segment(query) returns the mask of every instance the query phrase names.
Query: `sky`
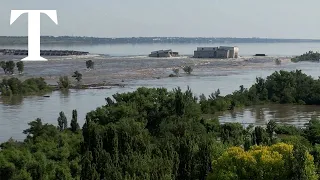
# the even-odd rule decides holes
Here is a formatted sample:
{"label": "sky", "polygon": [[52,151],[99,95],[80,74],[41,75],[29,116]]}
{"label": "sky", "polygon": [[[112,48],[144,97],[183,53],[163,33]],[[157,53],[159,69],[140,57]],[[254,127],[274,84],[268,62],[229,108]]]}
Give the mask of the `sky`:
{"label": "sky", "polygon": [[120,37],[221,37],[248,37],[277,38],[320,39],[320,0],[307,0],[307,1],[295,0],[195,0],[104,0],[1,0],[0,11],[0,36],[26,36],[28,33],[27,22],[27,14],[22,15],[10,27],[10,16],[11,10],[57,10],[58,18],[58,26],[45,14],[41,15],[41,35],[66,36]]}

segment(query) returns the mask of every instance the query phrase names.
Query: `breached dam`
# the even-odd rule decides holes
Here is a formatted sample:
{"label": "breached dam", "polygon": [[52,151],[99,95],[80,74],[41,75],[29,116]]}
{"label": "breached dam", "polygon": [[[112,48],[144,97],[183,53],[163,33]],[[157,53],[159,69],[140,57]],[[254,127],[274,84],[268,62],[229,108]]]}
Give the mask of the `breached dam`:
{"label": "breached dam", "polygon": [[[88,52],[79,51],[65,50],[40,50],[40,55],[43,56],[63,56],[80,55],[87,55],[90,53]],[[0,55],[12,55],[27,56],[28,54],[28,50],[14,49],[0,49]]]}

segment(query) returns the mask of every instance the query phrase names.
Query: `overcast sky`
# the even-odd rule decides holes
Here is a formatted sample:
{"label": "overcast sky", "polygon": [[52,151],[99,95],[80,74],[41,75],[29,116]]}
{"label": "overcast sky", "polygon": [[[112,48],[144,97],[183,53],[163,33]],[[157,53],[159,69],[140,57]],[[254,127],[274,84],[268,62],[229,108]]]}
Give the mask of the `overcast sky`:
{"label": "overcast sky", "polygon": [[46,15],[41,15],[41,35],[52,35],[57,36],[66,35],[85,36],[108,37],[128,37],[151,36],[200,37],[255,37],[278,38],[305,38],[320,39],[320,0],[263,0],[161,0],[49,0],[1,0],[0,11],[0,35],[27,35],[27,14],[23,15],[10,27],[10,11],[16,9],[45,10],[57,10],[59,25],[55,25]]}

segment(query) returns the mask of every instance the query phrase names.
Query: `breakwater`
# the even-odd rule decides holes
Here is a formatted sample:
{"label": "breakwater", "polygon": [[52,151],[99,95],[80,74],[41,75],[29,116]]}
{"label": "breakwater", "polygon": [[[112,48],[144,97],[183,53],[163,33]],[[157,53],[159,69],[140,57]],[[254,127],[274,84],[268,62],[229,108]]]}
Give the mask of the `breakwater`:
{"label": "breakwater", "polygon": [[[88,52],[79,51],[65,50],[40,50],[40,55],[43,56],[63,56],[80,55],[86,55],[90,53]],[[28,50],[14,49],[0,49],[0,55],[12,55],[23,56],[27,56],[28,54]]]}

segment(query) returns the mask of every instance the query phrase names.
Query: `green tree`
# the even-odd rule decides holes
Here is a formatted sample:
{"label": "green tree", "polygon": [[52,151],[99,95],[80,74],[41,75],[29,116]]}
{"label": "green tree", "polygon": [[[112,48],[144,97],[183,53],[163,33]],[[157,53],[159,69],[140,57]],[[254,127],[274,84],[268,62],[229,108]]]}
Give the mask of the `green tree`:
{"label": "green tree", "polygon": [[19,74],[23,73],[24,69],[24,65],[23,61],[20,61],[16,63],[16,64]]}
{"label": "green tree", "polygon": [[77,71],[76,70],[72,76],[73,77],[76,79],[78,83],[82,80],[82,74]]}
{"label": "green tree", "polygon": [[257,126],[254,128],[253,137],[253,144],[262,145],[264,145],[269,144],[268,137],[268,135],[265,129],[259,126]]}
{"label": "green tree", "polygon": [[270,120],[267,124],[266,132],[268,133],[269,138],[270,142],[273,142],[274,140],[274,136],[273,138],[276,129],[277,127],[277,125],[275,121],[274,120]]}
{"label": "green tree", "polygon": [[73,132],[77,132],[80,128],[80,127],[77,121],[77,110],[73,110],[72,113],[72,118],[70,126],[71,127],[71,131]]}
{"label": "green tree", "polygon": [[12,61],[7,61],[6,64],[6,71],[12,74],[14,73],[15,63]]}
{"label": "green tree", "polygon": [[5,61],[1,61],[0,64],[0,65],[3,70],[5,74],[7,74],[7,70],[6,63]]}
{"label": "green tree", "polygon": [[292,62],[307,61],[314,61],[318,62],[320,59],[320,53],[318,52],[308,51],[310,52],[307,52],[301,55],[302,56],[297,56],[291,59]]}
{"label": "green tree", "polygon": [[59,89],[66,90],[70,88],[71,84],[70,80],[69,80],[68,76],[64,76],[59,78],[58,85]]}
{"label": "green tree", "polygon": [[190,74],[191,74],[191,73],[193,70],[194,69],[190,66],[185,66],[183,69],[185,73]]}
{"label": "green tree", "polygon": [[314,164],[314,159],[312,155],[310,155],[306,147],[304,146],[299,145],[295,145],[293,151],[293,161],[290,163],[289,163],[292,167],[291,166],[292,172],[292,178],[290,179],[314,179],[318,179],[319,175],[316,172],[316,168]]}
{"label": "green tree", "polygon": [[320,120],[318,118],[314,117],[311,117],[313,118],[309,121],[310,122],[306,124],[305,135],[308,140],[314,145],[316,144],[320,144]]}
{"label": "green tree", "polygon": [[[280,143],[270,146],[252,146],[249,151],[245,151],[239,147],[233,147],[228,149],[218,160],[213,162],[213,172],[209,175],[208,179],[220,180],[243,179],[261,180],[278,179],[311,179],[315,180],[318,179],[312,156],[306,150],[294,150],[294,146],[284,143]],[[296,168],[299,168],[298,172]],[[294,167],[291,165],[294,164]]]}
{"label": "green tree", "polygon": [[58,122],[58,128],[61,132],[62,131],[68,128],[67,118],[66,117],[63,111],[62,110],[59,114],[59,116],[57,120]]}
{"label": "green tree", "polygon": [[244,142],[244,130],[242,125],[238,123],[226,123],[222,125],[221,126],[221,134],[220,136],[223,143],[234,145],[242,145]]}
{"label": "green tree", "polygon": [[18,78],[12,77],[14,78],[7,79],[3,79],[1,83],[0,84],[0,89],[2,93],[1,95],[3,96],[20,95],[28,95],[41,94],[52,91],[52,88],[49,86],[48,85],[43,78],[32,78],[28,79],[23,82],[21,82]]}
{"label": "green tree", "polygon": [[87,69],[94,69],[94,62],[92,60],[88,60],[87,62],[86,60],[86,65]]}

